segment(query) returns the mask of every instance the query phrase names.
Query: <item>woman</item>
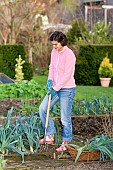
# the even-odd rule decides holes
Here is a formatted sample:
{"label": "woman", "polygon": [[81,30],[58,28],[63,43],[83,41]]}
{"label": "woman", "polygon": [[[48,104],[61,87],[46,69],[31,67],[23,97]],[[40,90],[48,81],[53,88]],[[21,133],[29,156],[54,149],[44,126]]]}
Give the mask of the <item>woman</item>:
{"label": "woman", "polygon": [[[51,54],[51,59],[49,68],[48,81],[46,86],[49,91],[46,95],[41,104],[39,108],[39,113],[42,124],[42,127],[44,131],[45,124],[47,107],[48,103],[48,95],[51,94],[52,98],[50,108],[51,108],[58,102],[60,102],[61,122],[62,122],[62,143],[60,147],[56,149],[57,152],[61,152],[65,150],[67,150],[66,149],[65,145],[72,141],[72,126],[71,113],[72,105],[76,90],[76,86],[74,77],[75,67],[76,58],[73,52],[70,48],[67,47],[67,39],[66,35],[59,31],[55,31],[50,37],[50,40],[52,44],[53,48]],[[50,116],[47,130],[46,143],[49,144],[53,144],[54,142],[54,135],[56,132],[54,124],[54,122]],[[40,144],[44,144],[44,138],[40,140]]]}

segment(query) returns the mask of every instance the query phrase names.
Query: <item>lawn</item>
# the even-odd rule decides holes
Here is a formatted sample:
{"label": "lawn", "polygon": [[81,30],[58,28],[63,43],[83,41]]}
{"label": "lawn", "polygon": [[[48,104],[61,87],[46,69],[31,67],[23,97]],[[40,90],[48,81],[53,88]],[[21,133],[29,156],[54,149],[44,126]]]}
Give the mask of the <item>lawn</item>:
{"label": "lawn", "polygon": [[[77,85],[77,89],[75,99],[87,99],[96,97],[97,98],[107,96],[109,96],[111,102],[113,103],[113,87],[109,87],[93,86],[81,86]],[[47,76],[38,76],[36,75],[32,78],[40,84],[42,84],[46,85],[47,81]]]}
{"label": "lawn", "polygon": [[47,76],[41,76],[37,75],[39,76],[35,75],[33,76],[33,80],[34,80],[40,84],[42,84],[46,85],[47,81]]}
{"label": "lawn", "polygon": [[77,86],[77,90],[76,97],[78,99],[85,99],[97,97],[96,98],[103,96],[109,96],[109,97],[112,101],[113,104],[113,87],[108,87],[94,86]]}

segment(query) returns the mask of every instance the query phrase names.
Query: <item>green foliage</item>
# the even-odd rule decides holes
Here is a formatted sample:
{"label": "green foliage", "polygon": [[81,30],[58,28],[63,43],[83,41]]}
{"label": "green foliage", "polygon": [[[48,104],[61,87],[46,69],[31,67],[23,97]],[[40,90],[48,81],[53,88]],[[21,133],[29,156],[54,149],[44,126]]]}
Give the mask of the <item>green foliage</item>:
{"label": "green foliage", "polygon": [[81,20],[73,20],[72,24],[72,28],[68,30],[67,35],[67,37],[70,43],[71,42],[72,43],[78,41],[78,39],[81,40],[79,39],[83,39],[83,34],[81,33],[86,31],[85,23]]}
{"label": "green foliage", "polygon": [[33,68],[32,64],[31,64],[27,62],[23,65],[23,67],[24,79],[30,81],[32,79],[33,75]]}
{"label": "green foliage", "polygon": [[72,23],[72,28],[67,32],[67,36],[70,42],[75,42],[79,44],[112,44],[113,42],[113,37],[112,33],[110,33],[111,22],[110,24],[109,22],[107,26],[105,26],[105,22],[103,21],[98,20],[98,22],[93,26],[91,30],[90,31],[90,27],[87,26],[86,23],[85,23],[81,20],[74,20]]}
{"label": "green foliage", "polygon": [[36,76],[38,75],[34,75],[33,77],[33,81],[34,80],[40,84],[46,85],[48,77],[43,75],[44,76],[40,75]]}
{"label": "green foliage", "polygon": [[113,106],[109,98],[110,97],[101,97],[97,98],[91,98],[87,100],[88,99],[84,100],[75,100],[73,104],[72,110],[73,116],[74,114],[79,115],[92,115],[96,114],[94,115],[103,114],[112,113],[112,108]]}
{"label": "green foliage", "polygon": [[[113,36],[111,35],[109,35],[110,30],[109,32],[111,25],[110,21],[107,26],[105,26],[105,22],[103,21],[98,20],[96,24],[95,24],[93,28],[89,33],[88,40],[90,43],[97,44],[112,44],[113,42],[112,40],[111,42],[111,38],[113,38]],[[90,41],[89,39],[90,37]]]}
{"label": "green foliage", "polygon": [[[84,32],[83,33],[85,37],[87,44],[112,44],[113,42],[112,38],[113,38],[112,34],[110,32],[111,23],[108,23],[107,27],[106,25],[105,27],[105,22],[103,21],[98,20],[96,24],[95,24],[91,30],[88,30]],[[82,42],[78,41],[78,43],[82,43],[80,42],[84,43],[84,40],[80,41]]]}
{"label": "green foliage", "polygon": [[[94,86],[77,86],[77,93],[74,100],[72,110],[73,114],[83,115],[86,114],[101,114],[110,112],[110,111],[113,106],[113,97],[112,99],[113,88],[110,87],[105,89],[104,87],[98,86],[100,87]],[[45,85],[40,84],[33,80],[32,80],[27,83],[23,82],[17,82],[12,84],[8,84],[4,85],[5,84],[0,84],[0,97],[1,99],[8,98],[20,98],[21,103],[21,107],[19,110],[19,112],[23,112],[28,115],[34,112],[37,112],[38,108],[38,107],[43,99],[47,91],[45,87]],[[55,105],[53,110],[54,112],[53,116],[59,116],[60,114],[60,109],[59,105]],[[38,76],[37,81],[40,82],[40,76]],[[43,77],[46,78],[45,81],[47,81],[47,78],[48,77]],[[41,77],[41,81],[43,79],[42,75]]]}
{"label": "green foliage", "polygon": [[[23,111],[21,114],[20,112],[18,119],[16,119],[16,125],[18,124],[19,126],[17,130],[20,134],[21,138],[19,140],[17,144],[17,148],[18,148],[23,151],[25,152],[25,154],[33,153],[37,151],[37,150],[40,146],[39,147],[40,136],[39,121],[38,114],[31,113],[28,117]],[[14,122],[15,124],[15,121]]]}
{"label": "green foliage", "polygon": [[[112,87],[106,88],[105,88],[101,86],[83,86],[77,85],[77,92],[75,98],[75,100],[87,100],[91,98],[98,98],[102,96],[103,97],[109,96],[110,102],[111,103],[113,103],[112,92],[113,94],[113,89]],[[40,76],[34,75],[33,80],[34,80],[40,84],[43,84],[45,87],[45,85],[47,82],[47,76]]]}
{"label": "green foliage", "polygon": [[8,149],[9,150],[15,151],[22,155],[22,162],[24,162],[24,153],[16,148],[15,145],[18,140],[19,136],[20,135],[16,133],[17,126],[14,126],[13,130],[10,126],[10,119],[13,112],[13,108],[10,108],[12,109],[8,111],[8,116],[5,123],[4,123],[3,127],[0,128],[0,151],[3,155],[4,154],[8,153]]}
{"label": "green foliage", "polygon": [[4,85],[5,84],[0,84],[0,98],[38,98],[38,100],[41,100],[44,96],[46,92],[46,89],[44,85],[39,84],[33,80],[29,81],[28,83],[22,82],[24,81],[20,82],[16,82],[12,84],[8,84]]}
{"label": "green foliage", "polygon": [[[75,74],[76,84],[79,85],[100,85],[100,82],[98,72],[99,67],[101,62],[106,55],[106,52],[108,52],[111,62],[113,62],[113,55],[112,50],[113,52],[113,46],[111,45],[100,45],[102,46],[94,45],[81,45],[80,48],[79,53],[77,57],[76,69]],[[113,80],[112,79],[110,83],[111,85],[113,84]]]}
{"label": "green foliage", "polygon": [[0,45],[0,72],[2,72],[9,76],[10,78],[14,79],[15,77],[15,71],[16,57],[17,59],[20,54],[23,61],[24,60],[25,60],[24,67],[25,68],[27,69],[23,69],[25,79],[26,78],[28,78],[29,81],[31,79],[33,75],[30,73],[33,73],[33,68],[32,68],[30,63],[28,67],[27,60],[25,57],[26,55],[25,49],[23,45]]}
{"label": "green foliage", "polygon": [[38,109],[39,103],[40,103],[37,98],[30,99],[29,98],[25,99],[21,99],[21,108],[17,111],[25,113],[27,115],[31,114],[32,113],[36,113]]}
{"label": "green foliage", "polygon": [[[24,163],[24,155],[33,154],[39,150],[40,146],[39,141],[40,141],[41,131],[41,124],[38,113],[34,113],[32,112],[29,116],[24,113],[26,112],[22,111],[18,113],[18,117],[11,119],[12,117],[13,112],[15,112],[18,110],[14,110],[13,106],[8,112],[6,120],[2,127],[0,129],[0,153],[5,155],[10,153],[10,151],[17,152],[15,153],[21,154],[22,158],[22,163]],[[59,138],[59,131],[58,124],[55,120],[56,133],[55,136],[55,144],[57,144],[58,146]]]}
{"label": "green foliage", "polygon": [[[97,98],[93,98],[82,100],[75,100],[73,101],[72,110],[72,115],[94,115],[103,114],[112,113],[112,109],[113,105],[110,100],[109,97],[101,97]],[[58,103],[53,109],[52,112],[52,116],[60,116],[60,107]]]}

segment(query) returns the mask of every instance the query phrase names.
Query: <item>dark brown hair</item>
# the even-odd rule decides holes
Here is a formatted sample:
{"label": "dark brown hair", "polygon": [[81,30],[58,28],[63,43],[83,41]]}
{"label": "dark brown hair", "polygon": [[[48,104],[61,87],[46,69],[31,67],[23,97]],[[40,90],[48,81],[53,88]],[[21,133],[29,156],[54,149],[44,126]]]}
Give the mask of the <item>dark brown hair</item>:
{"label": "dark brown hair", "polygon": [[66,46],[67,44],[67,38],[65,34],[59,31],[55,31],[50,37],[49,40],[51,41],[55,41],[60,42],[62,46]]}

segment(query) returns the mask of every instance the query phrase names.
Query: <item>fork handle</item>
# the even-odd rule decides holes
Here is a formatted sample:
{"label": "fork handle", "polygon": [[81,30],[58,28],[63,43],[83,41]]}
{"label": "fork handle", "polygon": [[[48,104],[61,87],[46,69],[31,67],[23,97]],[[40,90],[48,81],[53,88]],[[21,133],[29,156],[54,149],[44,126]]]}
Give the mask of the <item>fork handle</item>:
{"label": "fork handle", "polygon": [[51,95],[50,93],[49,97],[47,109],[46,119],[45,128],[49,127],[48,126],[49,116],[50,109],[51,99]]}

